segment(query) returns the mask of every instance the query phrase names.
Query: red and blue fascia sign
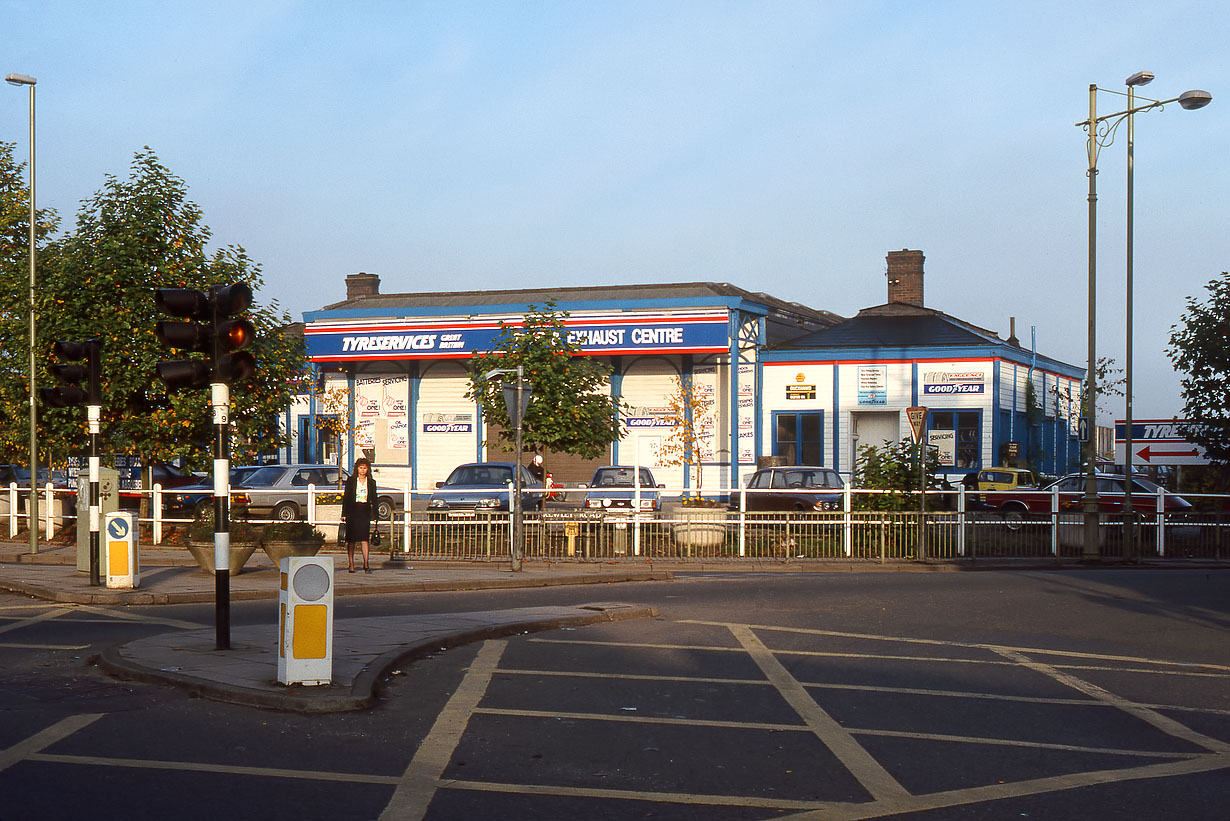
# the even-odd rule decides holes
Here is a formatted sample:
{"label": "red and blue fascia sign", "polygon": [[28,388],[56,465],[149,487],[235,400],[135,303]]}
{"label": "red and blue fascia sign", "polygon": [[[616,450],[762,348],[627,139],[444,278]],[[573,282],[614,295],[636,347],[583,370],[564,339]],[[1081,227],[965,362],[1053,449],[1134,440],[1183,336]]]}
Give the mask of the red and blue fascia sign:
{"label": "red and blue fascia sign", "polygon": [[[360,323],[320,323],[305,327],[308,358],[313,362],[460,358],[491,349],[500,331],[499,321],[443,322],[406,320]],[[727,315],[723,312],[680,315],[638,315],[595,319],[570,317],[566,324],[571,340],[579,343],[583,353],[591,355],[611,355],[645,353],[710,353],[730,350]]]}

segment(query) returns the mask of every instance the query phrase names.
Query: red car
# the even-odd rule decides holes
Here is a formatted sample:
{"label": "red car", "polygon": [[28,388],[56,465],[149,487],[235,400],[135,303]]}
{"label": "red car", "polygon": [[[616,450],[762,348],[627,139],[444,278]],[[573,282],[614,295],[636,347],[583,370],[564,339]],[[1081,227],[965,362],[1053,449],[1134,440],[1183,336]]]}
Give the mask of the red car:
{"label": "red car", "polygon": [[[1010,524],[1019,523],[1025,515],[1049,515],[1052,511],[1053,490],[1058,489],[1058,510],[1064,513],[1078,513],[1083,511],[1086,479],[1086,474],[1069,474],[1040,489],[1003,492],[985,492],[979,495],[979,508],[1001,512]],[[1112,474],[1096,474],[1096,486],[1099,514],[1122,514],[1125,496],[1125,476]],[[1132,508],[1137,515],[1151,516],[1156,513],[1159,486],[1148,478],[1132,477]],[[1177,494],[1165,493],[1162,507],[1167,514],[1189,512],[1193,505]]]}

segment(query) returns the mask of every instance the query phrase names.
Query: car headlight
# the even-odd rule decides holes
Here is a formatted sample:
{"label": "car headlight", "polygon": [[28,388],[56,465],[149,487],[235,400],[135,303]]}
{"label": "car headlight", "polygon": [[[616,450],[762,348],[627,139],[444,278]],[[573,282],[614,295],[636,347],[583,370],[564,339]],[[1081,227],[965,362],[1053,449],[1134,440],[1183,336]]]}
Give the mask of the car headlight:
{"label": "car headlight", "polygon": [[435,498],[430,500],[428,504],[428,508],[435,509],[441,509],[447,507],[447,503],[443,499],[439,498]]}
{"label": "car headlight", "polygon": [[610,507],[614,501],[609,498],[604,498],[600,501],[603,507]]}
{"label": "car headlight", "polygon": [[593,508],[599,508],[602,504],[601,500],[597,499],[586,499],[585,503],[586,507]]}
{"label": "car headlight", "polygon": [[488,497],[488,498],[479,499],[474,506],[477,508],[495,508],[500,506],[500,500],[497,498],[492,498]]}

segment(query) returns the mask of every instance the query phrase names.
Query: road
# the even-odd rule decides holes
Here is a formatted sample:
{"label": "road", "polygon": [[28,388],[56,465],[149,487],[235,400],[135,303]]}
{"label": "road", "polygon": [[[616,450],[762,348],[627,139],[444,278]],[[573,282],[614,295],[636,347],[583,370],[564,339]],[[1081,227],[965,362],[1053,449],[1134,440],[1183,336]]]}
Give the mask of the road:
{"label": "road", "polygon": [[[1226,571],[1083,570],[1066,572],[688,574],[674,583],[611,585],[600,592],[606,600],[654,604],[661,618],[518,636],[450,649],[409,665],[391,678],[378,707],[367,712],[324,716],[287,715],[191,699],[172,689],[109,679],[85,661],[100,647],[160,631],[210,625],[208,605],[118,609],[56,605],[2,595],[0,604],[0,818],[198,818],[278,816],[301,818],[669,818],[692,819],[834,818],[1223,818],[1230,799],[1230,577]],[[593,602],[593,587],[342,599],[337,618]],[[237,604],[235,624],[269,622],[274,604]]]}

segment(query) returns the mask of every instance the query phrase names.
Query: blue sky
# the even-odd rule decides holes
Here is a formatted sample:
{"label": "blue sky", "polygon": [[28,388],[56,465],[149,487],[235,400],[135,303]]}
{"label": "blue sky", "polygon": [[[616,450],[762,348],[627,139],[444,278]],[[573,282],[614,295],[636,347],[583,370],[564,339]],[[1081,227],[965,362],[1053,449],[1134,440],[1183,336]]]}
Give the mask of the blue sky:
{"label": "blue sky", "polygon": [[[1135,417],[1168,417],[1182,410],[1177,381],[1163,350],[1187,298],[1230,265],[1225,195],[1230,185],[1230,12],[1222,2],[605,2],[191,2],[4,0],[3,72],[37,77],[38,200],[70,222],[80,202],[102,186],[106,174],[126,176],[133,153],[148,144],[188,184],[219,244],[241,244],[264,269],[263,301],[275,300],[295,318],[343,298],[346,273],[378,272],[384,293],[658,281],[719,281],[847,315],[885,301],[884,255],[902,247],[925,251],[927,305],[1007,335],[1010,315],[1026,345],[1035,326],[1039,352],[1083,366],[1087,341],[1087,184],[1084,134],[1074,123],[1088,116],[1088,84],[1119,91],[1128,75],[1145,68],[1158,77],[1140,93],[1165,99],[1195,87],[1212,92],[1214,104],[1192,113],[1173,105],[1137,118],[1135,148]],[[1099,353],[1124,360],[1125,134],[1099,157]],[[0,137],[27,151],[25,90],[0,85]],[[1099,113],[1121,110],[1123,98],[1103,93]]]}

